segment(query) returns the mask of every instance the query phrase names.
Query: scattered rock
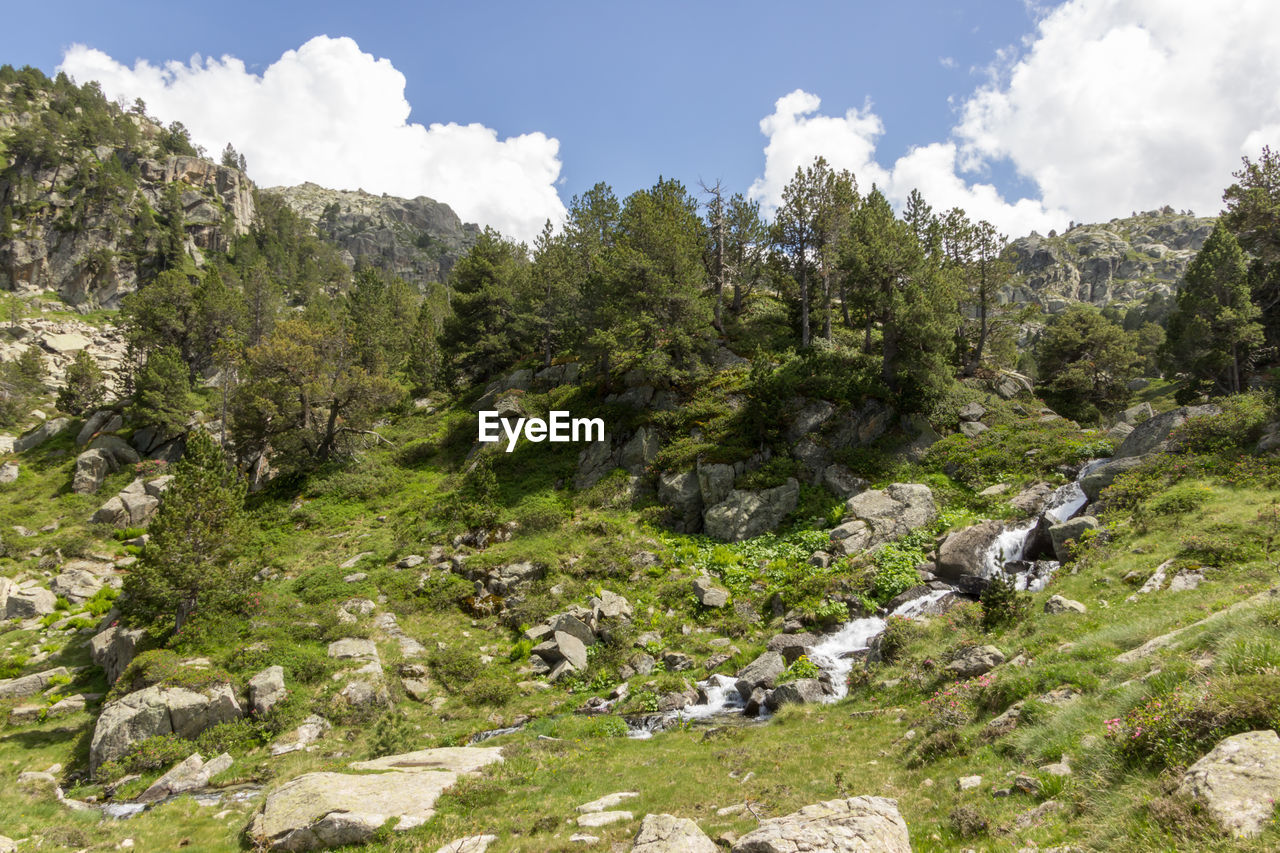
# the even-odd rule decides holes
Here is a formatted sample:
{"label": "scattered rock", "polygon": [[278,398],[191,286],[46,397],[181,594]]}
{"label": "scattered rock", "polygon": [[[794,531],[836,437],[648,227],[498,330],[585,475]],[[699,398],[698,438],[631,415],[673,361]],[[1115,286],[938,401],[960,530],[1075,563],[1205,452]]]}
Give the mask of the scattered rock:
{"label": "scattered rock", "polygon": [[732,849],[733,853],[800,853],[804,851],[831,853],[910,853],[911,849],[907,826],[898,810],[896,800],[871,796],[861,796],[809,805],[790,815],[763,820],[758,828],[741,837]]}
{"label": "scattered rock", "polygon": [[639,796],[639,792],[619,792],[609,794],[587,803],[578,806],[576,810],[582,814],[602,812],[619,805],[625,801]]}
{"label": "scattered rock", "polygon": [[777,652],[766,651],[738,672],[736,676],[736,687],[744,699],[749,699],[756,688],[772,689],[786,668],[786,662],[782,655]]}
{"label": "scattered rock", "polygon": [[29,619],[46,615],[52,613],[56,610],[56,596],[49,590],[39,587],[29,587],[11,590],[6,598],[4,615],[6,619]]}
{"label": "scattered rock", "polygon": [[864,491],[847,501],[845,522],[831,531],[832,551],[842,555],[849,555],[872,548],[931,523],[937,519],[936,505],[929,487],[919,484],[894,483],[883,490]]}
{"label": "scattered rock", "polygon": [[619,822],[633,819],[633,813],[626,811],[602,811],[582,815],[577,818],[577,825],[584,828],[596,828]]}
{"label": "scattered rock", "polygon": [[1196,406],[1180,407],[1155,416],[1136,426],[1133,432],[1128,435],[1116,451],[1113,458],[1118,459],[1146,455],[1167,450],[1169,437],[1174,430],[1191,418],[1221,414],[1222,409],[1216,405],[1209,404]]}
{"label": "scattered rock", "polygon": [[251,678],[248,684],[250,706],[255,716],[265,715],[279,702],[286,698],[288,693],[284,681],[284,669],[278,665],[273,665],[263,670]]}
{"label": "scattered rock", "polygon": [[153,736],[173,733],[192,740],[201,732],[214,725],[242,718],[243,711],[230,684],[211,685],[198,692],[182,687],[166,687],[154,685],[124,696],[105,705],[96,723],[90,748],[90,769],[91,775],[104,762],[124,754],[133,743]]}
{"label": "scattered rock", "polygon": [[1101,525],[1095,517],[1086,515],[1077,517],[1067,521],[1049,527],[1048,532],[1055,556],[1060,562],[1070,559],[1070,544],[1079,541],[1085,532],[1100,529]]}
{"label": "scattered rock", "polygon": [[134,658],[138,644],[146,635],[145,629],[128,629],[118,626],[113,626],[95,635],[89,642],[90,654],[94,664],[102,668],[106,675],[108,685],[112,685],[124,671]]}
{"label": "scattered rock", "polygon": [[308,746],[321,738],[325,732],[331,728],[331,724],[325,719],[317,715],[310,715],[295,730],[282,736],[270,746],[270,752],[273,757],[304,749]]}
{"label": "scattered rock", "polygon": [[212,777],[230,768],[233,762],[232,757],[225,752],[206,764],[198,753],[194,753],[188,758],[176,765],[158,779],[137,798],[137,802],[155,802],[179,794],[205,788]]}
{"label": "scattered rock", "polygon": [[667,814],[651,814],[644,817],[639,831],[635,837],[631,853],[715,853],[719,849],[701,830],[694,821]]}
{"label": "scattered rock", "polygon": [[1223,829],[1237,837],[1254,837],[1272,822],[1276,801],[1280,798],[1280,740],[1274,730],[1261,730],[1234,735],[1221,741],[1187,770],[1180,783],[1179,791],[1201,803]]}
{"label": "scattered rock", "polygon": [[957,780],[958,788],[960,791],[975,789],[981,786],[983,777],[980,775],[963,776]]}
{"label": "scattered rock", "polygon": [[64,431],[70,424],[70,420],[66,418],[59,418],[42,423],[31,431],[17,438],[13,445],[13,451],[17,453],[23,453],[40,445]]}
{"label": "scattered rock", "polygon": [[693,592],[703,606],[711,608],[722,608],[728,604],[730,597],[728,591],[715,586],[710,578],[702,577],[693,580]]}
{"label": "scattered rock", "polygon": [[738,541],[750,538],[775,529],[785,516],[795,509],[799,495],[799,482],[790,477],[783,485],[770,489],[755,491],[732,490],[723,501],[708,508],[704,514],[704,531],[709,536],[727,541]]}
{"label": "scattered rock", "polygon": [[435,853],[484,853],[493,842],[497,840],[497,835],[486,834],[457,839],[446,844],[439,848]]}
{"label": "scattered rock", "polygon": [[1050,597],[1046,602],[1044,606],[1044,613],[1053,614],[1068,612],[1083,613],[1087,613],[1087,607],[1080,602],[1065,598],[1063,596],[1055,594]]}
{"label": "scattered rock", "polygon": [[49,670],[14,678],[0,680],[0,700],[20,698],[24,698],[41,693],[49,687],[51,679],[56,678],[63,679],[69,677],[69,671],[64,667],[59,667]]}
{"label": "scattered rock", "polygon": [[985,574],[983,562],[985,551],[1005,529],[1003,523],[998,521],[985,521],[951,533],[939,547],[935,573],[941,578],[953,580],[965,576],[981,576]]}
{"label": "scattered rock", "polygon": [[962,678],[968,678],[984,674],[1004,662],[1007,658],[999,649],[991,645],[971,646],[961,650],[951,662],[947,664],[946,669]]}

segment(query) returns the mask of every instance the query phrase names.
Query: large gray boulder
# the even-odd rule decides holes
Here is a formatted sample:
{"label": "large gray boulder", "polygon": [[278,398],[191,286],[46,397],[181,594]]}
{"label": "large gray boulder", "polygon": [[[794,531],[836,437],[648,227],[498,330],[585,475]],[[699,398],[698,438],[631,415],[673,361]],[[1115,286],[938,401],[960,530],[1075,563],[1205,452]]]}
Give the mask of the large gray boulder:
{"label": "large gray boulder", "polygon": [[66,418],[58,418],[46,421],[31,431],[21,436],[14,441],[13,450],[17,453],[25,452],[42,444],[46,441],[62,433],[70,424],[70,420]]}
{"label": "large gray boulder", "polygon": [[28,619],[46,615],[54,612],[56,608],[56,596],[49,590],[39,587],[27,587],[25,588],[13,588],[9,591],[5,604],[4,618],[9,619]]}
{"label": "large gray boulder", "polygon": [[119,468],[142,461],[140,454],[127,442],[118,436],[112,435],[100,435],[89,444],[89,449],[100,450],[109,455]]}
{"label": "large gray boulder", "polygon": [[781,684],[769,693],[765,703],[772,712],[787,704],[811,704],[821,702],[825,696],[822,682],[815,678],[805,678]]}
{"label": "large gray boulder", "polygon": [[106,585],[106,579],[101,575],[83,568],[70,567],[65,569],[52,579],[50,586],[51,591],[57,596],[61,596],[72,604],[79,605],[91,598]]}
{"label": "large gray boulder", "polygon": [[843,523],[831,531],[832,552],[842,555],[851,555],[860,551],[870,549],[932,523],[937,519],[937,509],[930,488],[920,484],[895,483],[882,490],[865,491],[849,499],[846,504],[846,515]]}
{"label": "large gray boulder", "polygon": [[696,472],[703,504],[710,507],[725,501],[733,490],[735,475],[733,466],[725,464],[718,463],[714,464],[699,465]]}
{"label": "large gray boulder", "polygon": [[1080,481],[1080,485],[1086,496],[1091,501],[1096,500],[1102,491],[1113,483],[1117,477],[1144,464],[1146,460],[1138,455],[1114,459],[1101,465],[1090,472]]}
{"label": "large gray boulder", "polygon": [[120,528],[146,525],[159,507],[159,497],[155,492],[155,487],[148,489],[149,484],[139,477],[101,506],[90,520],[96,523],[107,524]]}
{"label": "large gray boulder", "polygon": [[778,679],[786,669],[786,661],[781,653],[767,650],[740,670],[736,676],[736,687],[744,699],[748,699],[756,688],[772,689],[776,684]]}
{"label": "large gray boulder", "polygon": [[200,790],[207,787],[212,777],[229,769],[233,762],[232,757],[225,752],[206,763],[198,752],[193,754],[174,766],[151,785],[137,798],[137,802],[155,802],[187,792]]}
{"label": "large gray boulder", "polygon": [[1135,426],[1134,430],[1126,437],[1112,458],[1118,459],[1146,455],[1167,450],[1169,437],[1174,430],[1191,418],[1221,414],[1222,409],[1216,405],[1209,404],[1197,406],[1180,407],[1153,417]]}
{"label": "large gray boulder", "polygon": [[908,829],[894,799],[871,796],[860,796],[809,805],[789,815],[763,820],[758,828],[741,837],[732,848],[732,853],[867,853],[910,853],[911,848]]}
{"label": "large gray boulder", "polygon": [[991,645],[981,645],[968,647],[960,651],[946,667],[948,671],[962,678],[968,678],[984,674],[1004,662],[1007,658],[999,649]]}
{"label": "large gray boulder", "polygon": [[136,653],[138,643],[147,635],[145,629],[127,629],[120,626],[112,626],[96,634],[89,642],[90,655],[94,664],[102,668],[106,675],[108,685],[112,686],[132,661]]}
{"label": "large gray boulder", "polygon": [[1079,541],[1082,535],[1087,531],[1100,529],[1100,524],[1094,516],[1081,516],[1047,528],[1049,534],[1056,559],[1064,561],[1070,558],[1070,543]]}
{"label": "large gray boulder", "polygon": [[0,680],[0,700],[26,698],[42,692],[49,687],[51,679],[55,677],[64,678],[68,676],[68,670],[64,667],[58,667],[53,669],[20,677]]}
{"label": "large gray boulder", "polygon": [[108,703],[104,706],[96,724],[90,748],[90,770],[91,776],[104,762],[124,755],[133,744],[150,737],[172,733],[190,740],[209,727],[242,718],[243,710],[230,684],[218,684],[196,691],[181,687],[150,686]]}
{"label": "large gray boulder", "polygon": [[790,512],[796,508],[799,495],[799,483],[793,478],[789,478],[783,485],[770,489],[758,491],[733,490],[724,501],[709,508],[704,514],[704,530],[707,535],[727,541],[740,541],[774,530]]}
{"label": "large gray boulder", "polygon": [[273,665],[261,671],[251,678],[248,684],[249,702],[255,716],[260,716],[267,713],[279,702],[286,698],[288,693],[284,680],[284,669],[278,665]]}
{"label": "large gray boulder", "polygon": [[101,486],[107,475],[118,469],[114,460],[106,451],[99,449],[89,449],[77,455],[72,487],[73,492],[80,494],[95,494]]}
{"label": "large gray boulder", "polygon": [[1252,837],[1261,833],[1272,821],[1276,802],[1280,797],[1280,739],[1275,731],[1270,729],[1239,734],[1224,739],[1188,769],[1180,782],[1179,792],[1200,802],[1223,829],[1237,837]]}
{"label": "large gray boulder", "polygon": [[694,580],[692,586],[694,595],[703,606],[711,608],[723,608],[729,603],[730,595],[728,591],[715,585],[709,577],[701,577]]}
{"label": "large gray boulder", "polygon": [[455,748],[423,751],[352,764],[353,769],[372,772],[361,775],[331,772],[309,773],[289,781],[269,794],[248,829],[250,840],[261,848],[290,851],[304,851],[367,843],[389,821],[393,829],[404,830],[420,826],[432,817],[436,800],[463,775],[474,773],[485,765],[503,760],[499,749]]}
{"label": "large gray boulder", "polygon": [[695,533],[701,531],[703,504],[698,474],[693,471],[678,473],[661,474],[658,481],[658,502],[668,509],[668,524],[678,532]]}
{"label": "large gray boulder", "polygon": [[821,428],[835,412],[835,406],[827,400],[811,400],[804,404],[793,418],[787,429],[786,436],[788,443],[794,443],[813,432]]}
{"label": "large gray boulder", "polygon": [[710,840],[693,820],[678,817],[668,814],[651,814],[644,817],[630,853],[717,853],[718,849],[715,843]]}
{"label": "large gray boulder", "polygon": [[1004,529],[1003,523],[996,521],[985,521],[979,524],[956,531],[950,534],[939,548],[935,572],[939,577],[949,580],[955,580],[965,576],[984,576],[983,556],[987,548],[991,545]]}
{"label": "large gray boulder", "polygon": [[86,419],[76,437],[76,445],[81,446],[87,445],[99,432],[114,432],[123,426],[123,420],[120,414],[110,409],[102,409],[95,412]]}

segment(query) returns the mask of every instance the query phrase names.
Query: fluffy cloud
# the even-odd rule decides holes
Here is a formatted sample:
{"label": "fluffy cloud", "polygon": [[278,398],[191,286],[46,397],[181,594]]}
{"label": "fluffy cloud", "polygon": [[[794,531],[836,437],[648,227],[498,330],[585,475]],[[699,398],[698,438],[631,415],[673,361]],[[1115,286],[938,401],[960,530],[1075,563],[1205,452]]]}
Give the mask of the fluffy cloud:
{"label": "fluffy cloud", "polygon": [[[1255,156],[1264,144],[1280,141],[1280,5],[1268,0],[1204,3],[1197,0],[1071,0],[1041,15],[1035,31],[1020,50],[999,55],[988,80],[963,102],[950,139],[916,147],[888,167],[875,160],[875,144],[884,127],[869,107],[837,117],[820,115],[818,97],[798,90],[778,100],[775,112],[760,123],[767,138],[765,173],[751,188],[767,209],[776,203],[790,173],[820,153],[838,167],[853,169],[864,190],[874,181],[899,205],[912,188],[918,188],[937,209],[959,205],[1013,235],[1065,225],[1067,220],[1096,221],[1166,204],[1207,214],[1219,211],[1222,190],[1243,155]],[[1007,201],[991,184],[977,182],[995,162],[1006,162],[1039,189],[1039,197]]]}
{"label": "fluffy cloud", "polygon": [[500,140],[495,130],[476,124],[409,123],[410,105],[405,98],[405,77],[388,61],[363,52],[352,39],[319,36],[286,53],[259,76],[247,70],[243,62],[231,56],[170,63],[158,67],[139,60],[131,69],[99,51],[78,44],[67,51],[60,69],[79,81],[98,80],[109,98],[144,99],[151,114],[186,125],[195,141],[216,154],[229,140],[247,158],[251,176],[262,186],[291,185],[309,180],[325,186],[404,196],[426,195],[451,205],[463,220],[481,222],[520,239],[532,239],[547,218],[559,223],[565,211],[555,187],[560,172],[559,141],[537,131]]}

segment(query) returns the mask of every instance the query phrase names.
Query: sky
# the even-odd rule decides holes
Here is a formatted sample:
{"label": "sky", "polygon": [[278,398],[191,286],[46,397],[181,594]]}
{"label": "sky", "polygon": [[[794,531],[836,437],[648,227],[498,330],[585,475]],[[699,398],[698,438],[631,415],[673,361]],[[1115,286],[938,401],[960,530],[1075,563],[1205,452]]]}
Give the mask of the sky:
{"label": "sky", "polygon": [[530,241],[548,219],[558,223],[571,199],[603,180],[621,197],[667,176],[697,192],[701,181],[754,197],[770,215],[794,170],[820,156],[853,172],[863,193],[875,184],[898,206],[917,188],[938,211],[957,206],[1015,236],[1167,205],[1212,216],[1241,157],[1280,143],[1280,6],[1272,0],[950,0],[946,2],[617,2],[217,3],[189,9],[169,3],[25,5],[6,10],[0,36],[0,62],[99,81],[113,99],[144,98],[151,116],[182,121],[214,156],[230,141],[247,158],[250,176],[262,187],[311,181],[332,187],[406,196],[426,195],[450,204],[463,217]]}

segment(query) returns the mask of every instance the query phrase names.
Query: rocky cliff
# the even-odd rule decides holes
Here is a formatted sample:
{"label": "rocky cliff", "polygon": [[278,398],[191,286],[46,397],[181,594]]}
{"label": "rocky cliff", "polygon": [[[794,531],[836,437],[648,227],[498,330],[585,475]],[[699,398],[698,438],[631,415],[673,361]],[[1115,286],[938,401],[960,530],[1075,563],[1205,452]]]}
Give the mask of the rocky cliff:
{"label": "rocky cliff", "polygon": [[197,156],[182,132],[167,130],[141,113],[125,112],[93,92],[61,84],[35,89],[20,82],[0,86],[0,288],[31,295],[52,290],[73,305],[115,307],[122,296],[136,289],[139,272],[159,250],[163,227],[177,221],[188,252],[200,264],[206,250],[226,250],[231,239],[247,232],[254,215],[253,185],[242,172]]}
{"label": "rocky cliff", "polygon": [[479,230],[477,225],[463,222],[449,206],[422,196],[406,199],[357,191],[330,190],[312,183],[291,187],[275,187],[267,191],[281,195],[293,210],[316,225],[320,233],[341,247],[349,267],[362,260],[419,285],[444,279],[457,259],[474,243]]}
{"label": "rocky cliff", "polygon": [[1052,232],[1047,237],[1034,233],[1011,242],[1008,252],[1016,270],[1013,282],[1003,295],[1004,302],[1041,305],[1049,314],[1061,311],[1074,302],[1087,302],[1101,307],[1113,303],[1125,306],[1141,303],[1154,294],[1168,295],[1179,288],[1187,266],[1212,230],[1215,220],[1173,211],[1169,206],[1100,224],[1074,226],[1060,235]]}

